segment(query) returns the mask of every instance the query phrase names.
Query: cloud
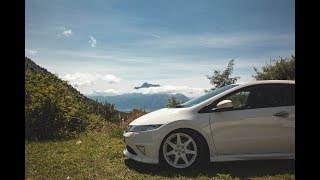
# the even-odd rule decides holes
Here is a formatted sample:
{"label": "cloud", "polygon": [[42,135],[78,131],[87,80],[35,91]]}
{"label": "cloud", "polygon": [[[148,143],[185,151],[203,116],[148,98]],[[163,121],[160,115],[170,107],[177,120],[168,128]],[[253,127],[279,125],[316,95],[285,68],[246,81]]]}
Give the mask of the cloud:
{"label": "cloud", "polygon": [[25,54],[33,55],[37,54],[38,51],[37,50],[25,49]]}
{"label": "cloud", "polygon": [[94,48],[97,42],[95,38],[93,36],[89,36],[90,40],[89,41],[90,46],[93,48]]}
{"label": "cloud", "polygon": [[63,27],[56,27],[57,32],[58,30],[57,36],[59,37],[63,36],[64,37],[69,37],[73,35],[73,33],[72,29],[68,28],[61,26]]}
{"label": "cloud", "polygon": [[73,31],[70,29],[66,29],[63,31],[63,35],[67,37],[73,35]]}
{"label": "cloud", "polygon": [[103,96],[118,95],[119,93],[119,92],[113,89],[100,90],[98,89],[99,90],[94,90],[92,94],[90,95],[94,95],[99,96],[97,95]]}
{"label": "cloud", "polygon": [[156,38],[160,39],[161,37],[159,35],[153,34],[151,33],[150,35]]}
{"label": "cloud", "polygon": [[185,86],[170,86],[166,85],[168,86],[153,87],[147,88],[142,88],[137,90],[131,91],[133,92],[145,94],[150,94],[165,93],[172,94],[181,93],[189,97],[196,97],[201,95],[204,94],[204,88],[196,88]]}
{"label": "cloud", "polygon": [[192,98],[200,96],[204,94],[204,92],[205,88],[197,88],[185,86],[172,86],[168,85],[166,86],[154,87],[146,88],[142,88],[137,90],[135,89],[131,90],[113,89],[104,89],[106,90],[101,89],[97,89],[92,91],[92,93],[87,93],[90,95],[95,95],[108,96],[119,95],[127,93],[132,93],[151,94],[158,94],[160,93],[171,94],[173,95],[179,93],[183,94],[190,98]]}
{"label": "cloud", "polygon": [[93,85],[99,81],[105,81],[110,84],[119,82],[121,79],[111,74],[101,74],[93,73],[95,74],[89,73],[83,73],[78,72],[71,74],[67,74],[61,77],[62,79],[66,80],[72,85],[77,87],[80,86],[88,86]]}
{"label": "cloud", "polygon": [[147,39],[138,43],[136,42],[132,43],[132,45],[136,45],[149,47],[162,48],[192,48],[196,47],[203,48],[227,48],[247,46],[256,47],[272,46],[279,45],[286,46],[289,44],[294,44],[295,36],[294,38],[294,33],[281,34],[277,34],[264,32],[234,32],[230,33],[219,33],[183,34],[178,34],[172,33],[160,36],[155,34],[149,34],[158,39]]}
{"label": "cloud", "polygon": [[120,78],[117,77],[111,74],[106,74],[108,75],[104,75],[100,77],[102,80],[107,81],[107,82],[113,84],[111,83],[116,83],[120,81]]}
{"label": "cloud", "polygon": [[73,74],[67,74],[61,78],[65,80],[66,80],[70,83],[72,84],[70,85],[79,86],[85,86],[92,85],[95,80],[96,82],[96,77],[90,74],[86,73],[81,73],[77,72]]}

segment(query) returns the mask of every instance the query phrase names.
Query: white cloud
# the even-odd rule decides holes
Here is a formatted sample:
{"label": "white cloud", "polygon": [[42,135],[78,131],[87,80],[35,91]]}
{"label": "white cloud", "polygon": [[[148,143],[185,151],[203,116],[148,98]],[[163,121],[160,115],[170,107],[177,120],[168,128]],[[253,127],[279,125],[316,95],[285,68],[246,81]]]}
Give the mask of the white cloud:
{"label": "white cloud", "polygon": [[189,97],[196,97],[201,95],[204,94],[204,88],[196,88],[185,86],[170,86],[166,85],[168,86],[153,87],[147,88],[142,88],[137,90],[131,91],[133,92],[145,94],[150,94],[165,93],[172,94],[181,93]]}
{"label": "white cloud", "polygon": [[37,50],[25,49],[25,54],[31,55],[35,55],[38,51]]}
{"label": "white cloud", "polygon": [[89,95],[94,95],[98,96],[96,95],[100,96],[98,95],[103,96],[117,95],[122,93],[118,93],[120,92],[113,89],[100,90],[98,89],[99,90],[94,90],[92,94]]}
{"label": "white cloud", "polygon": [[93,36],[89,36],[90,40],[89,41],[90,46],[93,48],[94,48],[97,42],[95,38]]}
{"label": "white cloud", "polygon": [[113,84],[111,83],[116,83],[120,81],[120,78],[117,77],[111,74],[109,74],[101,76],[101,79],[105,81],[108,81],[106,82]]}
{"label": "white cloud", "polygon": [[73,35],[73,31],[70,29],[66,29],[63,31],[63,35],[67,37]]}
{"label": "white cloud", "polygon": [[294,33],[280,34],[276,34],[265,32],[234,32],[230,33],[217,33],[187,34],[178,34],[172,33],[159,36],[161,33],[153,34],[149,34],[156,38],[152,39],[148,39],[138,42],[131,43],[132,45],[142,47],[159,49],[176,48],[192,48],[196,47],[205,48],[228,48],[245,46],[252,47],[275,46],[275,45],[280,46],[278,45],[285,46],[294,44],[295,36],[294,38]]}
{"label": "white cloud", "polygon": [[153,34],[151,33],[150,35],[156,38],[160,39],[161,37],[159,35]]}
{"label": "white cloud", "polygon": [[90,92],[92,93],[86,93],[89,95],[98,95],[105,96],[120,95],[126,93],[132,93],[151,94],[157,94],[161,93],[170,94],[174,94],[181,93],[185,95],[190,98],[192,98],[200,96],[204,94],[204,92],[205,88],[196,88],[185,86],[173,86],[165,85],[167,86],[154,87],[146,88],[142,88],[137,90],[133,89],[135,90],[112,89],[108,89],[102,90],[104,89],[97,89]]}
{"label": "white cloud", "polygon": [[72,74],[67,74],[61,78],[65,80],[66,80],[70,83],[72,84],[70,85],[81,86],[85,86],[92,85],[93,83],[96,79],[96,77],[90,74],[86,73],[77,73],[79,72]]}
{"label": "white cloud", "polygon": [[72,85],[77,87],[80,86],[89,86],[94,84],[98,82],[96,81],[105,81],[110,84],[119,82],[121,79],[111,74],[101,74],[93,73],[95,74],[89,73],[83,73],[78,72],[71,74],[67,74],[61,77],[62,79],[66,80]]}
{"label": "white cloud", "polygon": [[59,37],[64,36],[65,37],[69,37],[73,35],[73,33],[72,29],[68,28],[61,26],[63,27],[56,27],[56,28],[58,32],[57,36]]}

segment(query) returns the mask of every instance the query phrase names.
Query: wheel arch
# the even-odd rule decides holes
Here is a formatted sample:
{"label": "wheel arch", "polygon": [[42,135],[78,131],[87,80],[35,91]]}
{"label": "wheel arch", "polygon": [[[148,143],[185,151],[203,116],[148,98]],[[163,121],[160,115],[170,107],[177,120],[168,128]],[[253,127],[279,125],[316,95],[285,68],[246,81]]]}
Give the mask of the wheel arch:
{"label": "wheel arch", "polygon": [[210,161],[210,155],[212,150],[211,149],[208,142],[207,136],[202,133],[202,132],[195,129],[196,128],[186,127],[178,127],[180,128],[173,129],[165,133],[167,134],[163,135],[161,142],[158,149],[158,157],[160,161],[163,160],[162,155],[162,147],[165,140],[171,133],[175,132],[184,131],[188,131],[195,134],[200,139],[203,144],[201,145],[204,145],[204,149],[206,153],[204,157],[205,157],[206,160]]}

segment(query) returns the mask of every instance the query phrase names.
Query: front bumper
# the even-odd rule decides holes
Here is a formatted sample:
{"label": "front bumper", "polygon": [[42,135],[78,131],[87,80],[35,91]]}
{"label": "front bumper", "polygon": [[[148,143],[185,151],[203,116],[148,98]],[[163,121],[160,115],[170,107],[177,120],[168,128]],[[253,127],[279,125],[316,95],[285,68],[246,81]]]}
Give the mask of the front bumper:
{"label": "front bumper", "polygon": [[[123,134],[125,143],[128,148],[123,151],[124,155],[130,158],[139,162],[149,163],[151,164],[155,164],[159,163],[158,153],[159,151],[159,140],[158,136],[155,130],[150,130],[152,131],[136,132],[126,132]],[[141,147],[143,147],[143,151],[142,152]]]}
{"label": "front bumper", "polygon": [[126,157],[127,155],[127,157],[136,161],[150,164],[158,164],[158,160],[157,160],[154,158],[140,156],[132,154],[131,154],[126,148],[123,152]]}

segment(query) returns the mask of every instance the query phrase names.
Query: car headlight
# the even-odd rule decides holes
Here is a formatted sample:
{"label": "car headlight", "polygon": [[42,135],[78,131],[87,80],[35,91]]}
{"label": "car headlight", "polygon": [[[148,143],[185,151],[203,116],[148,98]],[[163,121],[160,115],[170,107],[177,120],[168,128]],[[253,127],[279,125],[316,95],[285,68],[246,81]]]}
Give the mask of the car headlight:
{"label": "car headlight", "polygon": [[129,125],[126,131],[129,132],[138,132],[152,130],[159,128],[159,127],[163,125],[161,124],[158,124],[154,125]]}

